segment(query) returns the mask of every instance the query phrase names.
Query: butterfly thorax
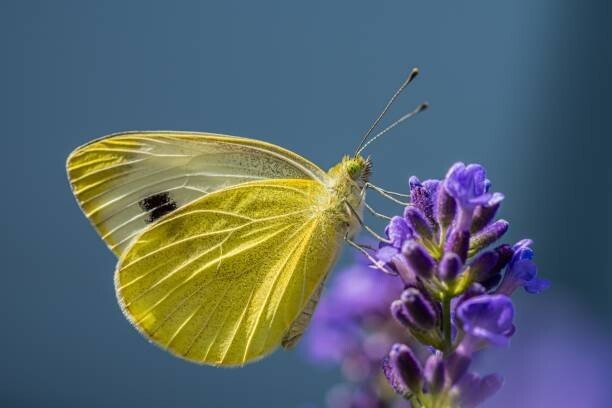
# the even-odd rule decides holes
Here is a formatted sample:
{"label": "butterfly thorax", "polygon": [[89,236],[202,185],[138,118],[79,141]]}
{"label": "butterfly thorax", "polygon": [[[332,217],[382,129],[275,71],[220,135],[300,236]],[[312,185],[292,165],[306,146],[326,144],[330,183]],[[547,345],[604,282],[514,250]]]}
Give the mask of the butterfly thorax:
{"label": "butterfly thorax", "polygon": [[357,216],[361,217],[364,197],[363,190],[368,180],[371,173],[371,163],[368,159],[361,156],[350,157],[345,155],[340,163],[334,166],[328,171],[329,181],[329,187],[331,194],[331,199],[329,205],[329,210],[334,214],[333,217],[340,223],[345,223],[350,231],[349,235],[353,235],[359,229],[359,220]]}

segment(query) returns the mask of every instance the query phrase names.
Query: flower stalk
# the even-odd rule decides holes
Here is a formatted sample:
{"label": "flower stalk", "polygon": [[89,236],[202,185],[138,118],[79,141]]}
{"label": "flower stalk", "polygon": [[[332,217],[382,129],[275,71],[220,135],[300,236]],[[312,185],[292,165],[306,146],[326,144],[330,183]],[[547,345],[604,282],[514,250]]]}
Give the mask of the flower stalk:
{"label": "flower stalk", "polygon": [[442,304],[443,305],[442,312],[443,327],[444,339],[444,346],[443,350],[445,354],[451,353],[452,347],[452,340],[451,317],[451,298],[444,296]]}

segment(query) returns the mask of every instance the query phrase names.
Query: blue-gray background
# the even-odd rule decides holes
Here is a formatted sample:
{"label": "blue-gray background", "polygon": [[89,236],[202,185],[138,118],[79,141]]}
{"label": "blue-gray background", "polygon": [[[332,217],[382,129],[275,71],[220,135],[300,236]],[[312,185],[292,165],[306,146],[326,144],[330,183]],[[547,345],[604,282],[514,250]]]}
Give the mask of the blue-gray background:
{"label": "blue-gray background", "polygon": [[[124,319],[115,301],[112,278],[115,260],[80,213],[65,179],[64,160],[73,147],[114,131],[138,129],[202,130],[261,138],[294,150],[326,168],[348,152],[411,66],[418,65],[423,72],[388,119],[401,114],[427,99],[433,108],[370,148],[375,164],[375,183],[404,191],[409,174],[438,178],[454,160],[484,163],[496,190],[507,194],[502,215],[513,223],[509,238],[534,237],[541,273],[554,281],[553,290],[537,299],[517,298],[532,308],[546,302],[551,317],[571,327],[575,319],[589,322],[605,336],[610,334],[611,285],[610,238],[611,185],[609,148],[612,83],[611,18],[607,1],[461,1],[435,5],[412,1],[218,1],[3,1],[0,7],[0,98],[2,154],[1,247],[2,260],[0,406],[109,407],[300,406],[308,402],[321,403],[326,389],[340,378],[338,372],[312,368],[297,352],[279,353],[243,369],[218,369],[187,364],[146,343]],[[516,335],[536,339],[547,328],[545,319]],[[550,299],[578,304],[576,316],[569,318]],[[377,206],[389,213],[398,209],[375,199]],[[591,353],[576,343],[575,353]],[[521,317],[532,313],[519,306]]]}

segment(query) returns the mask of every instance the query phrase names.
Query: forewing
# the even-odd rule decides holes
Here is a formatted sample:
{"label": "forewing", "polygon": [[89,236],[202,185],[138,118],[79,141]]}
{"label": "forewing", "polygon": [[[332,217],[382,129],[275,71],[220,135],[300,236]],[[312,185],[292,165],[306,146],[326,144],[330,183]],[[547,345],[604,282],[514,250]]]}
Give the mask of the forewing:
{"label": "forewing", "polygon": [[84,213],[113,252],[119,256],[135,237],[148,225],[208,193],[233,185],[254,180],[283,178],[323,180],[327,175],[315,165],[300,156],[274,145],[251,139],[203,133],[163,132],[129,132],[107,136],[77,149],[68,157],[67,170],[73,191]]}
{"label": "forewing", "polygon": [[140,235],[119,262],[115,277],[118,298],[127,317],[147,337],[160,346],[179,356],[192,361],[215,365],[241,365],[266,355],[276,347],[318,288],[335,260],[342,242],[342,231],[317,207],[329,201],[329,193],[321,183],[311,180],[270,180],[240,184],[205,196],[152,225]]}

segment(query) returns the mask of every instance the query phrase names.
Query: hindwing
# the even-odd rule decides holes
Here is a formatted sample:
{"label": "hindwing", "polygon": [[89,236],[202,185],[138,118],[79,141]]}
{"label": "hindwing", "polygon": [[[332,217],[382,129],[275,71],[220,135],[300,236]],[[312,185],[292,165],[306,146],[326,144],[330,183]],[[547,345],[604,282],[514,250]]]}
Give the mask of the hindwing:
{"label": "hindwing", "polygon": [[145,230],[132,244],[119,260],[115,277],[117,296],[127,317],[147,338],[176,355],[195,362],[217,365],[240,365],[261,358],[276,348],[313,297],[318,297],[317,291],[338,255],[342,242],[344,228],[326,215],[325,206],[329,203],[330,193],[321,182],[305,179],[280,179],[244,183],[211,193],[171,213]]}

